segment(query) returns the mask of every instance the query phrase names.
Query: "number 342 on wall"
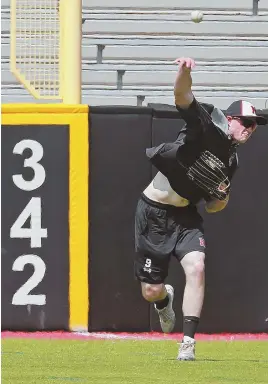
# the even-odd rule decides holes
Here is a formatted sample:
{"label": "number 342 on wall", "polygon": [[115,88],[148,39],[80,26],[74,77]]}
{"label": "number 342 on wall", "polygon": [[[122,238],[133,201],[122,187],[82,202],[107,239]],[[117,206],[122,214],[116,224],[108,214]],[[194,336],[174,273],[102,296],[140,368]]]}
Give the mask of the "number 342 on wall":
{"label": "number 342 on wall", "polygon": [[[19,215],[13,224],[10,229],[10,238],[26,238],[30,239],[30,248],[40,248],[42,245],[42,239],[47,237],[47,229],[41,227],[42,218],[41,201],[41,197],[31,197],[30,201]],[[46,305],[46,295],[42,294],[30,294],[31,290],[35,288],[40,283],[44,277],[46,269],[46,264],[40,257],[34,254],[20,255],[14,262],[12,268],[13,271],[23,271],[26,264],[32,264],[34,268],[34,272],[30,278],[17,290],[13,296],[12,301],[13,305]],[[33,191],[41,186],[45,182],[46,174],[44,167],[39,162],[43,156],[43,148],[41,144],[35,140],[25,139],[16,144],[13,150],[14,154],[22,155],[25,149],[30,149],[32,153],[31,157],[24,160],[24,167],[31,167],[34,173],[32,180],[25,180],[21,174],[13,175],[12,178],[15,185],[20,189],[26,191]],[[23,227],[29,217],[30,219],[30,228]]]}

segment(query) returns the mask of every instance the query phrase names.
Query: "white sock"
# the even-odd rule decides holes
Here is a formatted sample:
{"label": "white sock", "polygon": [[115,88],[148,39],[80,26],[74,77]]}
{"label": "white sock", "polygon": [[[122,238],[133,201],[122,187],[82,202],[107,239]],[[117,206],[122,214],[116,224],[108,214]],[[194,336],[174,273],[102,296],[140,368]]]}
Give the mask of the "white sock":
{"label": "white sock", "polygon": [[193,342],[196,340],[188,336],[184,336],[183,338],[183,342]]}

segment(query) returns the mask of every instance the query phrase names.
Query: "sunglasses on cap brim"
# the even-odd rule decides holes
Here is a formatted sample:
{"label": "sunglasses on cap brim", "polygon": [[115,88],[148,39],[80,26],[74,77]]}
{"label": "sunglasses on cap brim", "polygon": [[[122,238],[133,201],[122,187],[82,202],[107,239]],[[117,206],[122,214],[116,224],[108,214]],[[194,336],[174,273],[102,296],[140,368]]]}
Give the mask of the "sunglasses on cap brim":
{"label": "sunglasses on cap brim", "polygon": [[256,125],[256,120],[244,117],[234,116],[233,115],[233,119],[240,120],[242,124],[245,128],[249,128],[255,125]]}

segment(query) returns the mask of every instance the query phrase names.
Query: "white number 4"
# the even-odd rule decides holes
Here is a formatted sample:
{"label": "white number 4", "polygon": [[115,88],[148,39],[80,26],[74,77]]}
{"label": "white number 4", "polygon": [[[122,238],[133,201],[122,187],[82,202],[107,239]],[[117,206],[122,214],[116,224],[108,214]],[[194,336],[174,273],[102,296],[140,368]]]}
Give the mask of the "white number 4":
{"label": "white number 4", "polygon": [[[41,248],[41,242],[42,238],[47,238],[47,229],[41,227],[41,197],[32,197],[31,199],[12,226],[10,230],[10,238],[30,238],[31,242],[30,243],[31,248]],[[30,216],[30,228],[23,228],[23,225]]]}

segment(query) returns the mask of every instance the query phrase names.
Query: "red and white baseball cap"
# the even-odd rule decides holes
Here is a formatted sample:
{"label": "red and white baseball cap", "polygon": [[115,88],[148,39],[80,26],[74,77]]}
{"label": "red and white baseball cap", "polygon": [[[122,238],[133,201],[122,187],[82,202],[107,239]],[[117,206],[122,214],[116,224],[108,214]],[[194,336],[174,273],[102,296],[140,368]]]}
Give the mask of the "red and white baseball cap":
{"label": "red and white baseball cap", "polygon": [[227,116],[242,117],[248,118],[256,121],[258,125],[264,125],[268,124],[268,122],[266,118],[262,116],[257,115],[256,109],[250,102],[242,100],[239,100],[234,102],[230,105],[226,111],[225,115]]}

